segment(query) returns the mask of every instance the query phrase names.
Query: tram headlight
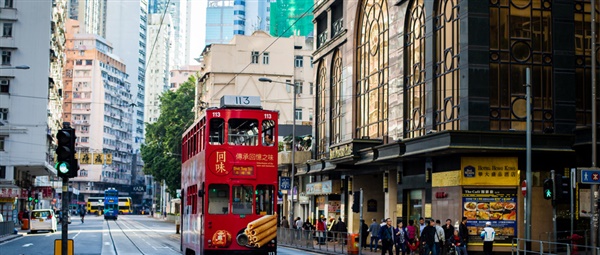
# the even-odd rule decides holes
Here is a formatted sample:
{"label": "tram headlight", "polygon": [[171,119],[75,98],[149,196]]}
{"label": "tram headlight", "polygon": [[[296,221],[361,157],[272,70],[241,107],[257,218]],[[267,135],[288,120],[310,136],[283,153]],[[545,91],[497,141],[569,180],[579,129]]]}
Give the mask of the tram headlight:
{"label": "tram headlight", "polygon": [[241,246],[245,246],[247,245],[249,241],[248,236],[244,233],[240,233],[242,234],[238,234],[236,238],[237,243]]}

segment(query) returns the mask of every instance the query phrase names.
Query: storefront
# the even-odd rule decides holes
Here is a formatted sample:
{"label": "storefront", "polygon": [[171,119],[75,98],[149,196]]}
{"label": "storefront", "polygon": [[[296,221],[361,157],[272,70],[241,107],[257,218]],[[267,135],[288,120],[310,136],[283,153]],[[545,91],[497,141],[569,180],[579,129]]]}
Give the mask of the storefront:
{"label": "storefront", "polygon": [[340,180],[325,180],[327,181],[315,182],[306,184],[306,195],[313,198],[314,206],[314,211],[311,211],[309,217],[312,219],[317,219],[324,217],[328,219],[332,218],[336,219],[340,217],[342,208],[341,203],[341,195],[339,194],[340,186]]}

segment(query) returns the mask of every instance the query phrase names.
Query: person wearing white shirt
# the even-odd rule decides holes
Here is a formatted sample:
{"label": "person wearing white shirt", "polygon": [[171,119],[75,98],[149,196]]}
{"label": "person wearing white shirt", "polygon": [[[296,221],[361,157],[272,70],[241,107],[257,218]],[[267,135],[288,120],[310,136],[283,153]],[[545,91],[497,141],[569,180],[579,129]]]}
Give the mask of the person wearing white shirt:
{"label": "person wearing white shirt", "polygon": [[486,222],[486,226],[483,230],[480,235],[483,240],[483,246],[484,254],[487,255],[492,255],[493,246],[493,242],[495,237],[495,231],[491,226],[491,222],[487,221],[489,222]]}

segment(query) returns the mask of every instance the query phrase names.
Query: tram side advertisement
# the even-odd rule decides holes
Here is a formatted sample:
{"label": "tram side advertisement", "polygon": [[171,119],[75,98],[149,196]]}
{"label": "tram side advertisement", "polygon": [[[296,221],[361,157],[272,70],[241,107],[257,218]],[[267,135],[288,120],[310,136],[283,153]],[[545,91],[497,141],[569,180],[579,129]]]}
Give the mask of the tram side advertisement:
{"label": "tram side advertisement", "polygon": [[517,189],[483,188],[465,188],[463,191],[463,216],[467,217],[467,227],[469,234],[469,243],[483,243],[480,234],[485,226],[485,223],[489,221],[496,232],[495,243],[500,244],[511,244],[513,239],[517,236]]}

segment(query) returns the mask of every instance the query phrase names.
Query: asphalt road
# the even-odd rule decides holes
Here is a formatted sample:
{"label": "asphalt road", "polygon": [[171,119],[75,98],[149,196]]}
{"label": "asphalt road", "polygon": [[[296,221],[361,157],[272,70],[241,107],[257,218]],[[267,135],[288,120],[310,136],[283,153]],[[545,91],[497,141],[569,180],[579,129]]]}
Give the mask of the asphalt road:
{"label": "asphalt road", "polygon": [[[174,223],[152,218],[145,215],[121,215],[117,221],[110,220],[106,221],[101,217],[86,215],[84,224],[78,216],[73,216],[72,222],[69,226],[69,238],[74,240],[74,254],[79,255],[137,255],[141,254],[152,255],[163,255],[180,254],[179,235],[175,234],[175,228]],[[27,234],[22,237],[9,241],[0,244],[0,255],[49,255],[54,254],[54,241],[61,238],[61,230],[59,225],[59,229],[56,233],[44,232],[33,234]],[[313,254],[320,254],[282,247],[278,247],[277,255]]]}

